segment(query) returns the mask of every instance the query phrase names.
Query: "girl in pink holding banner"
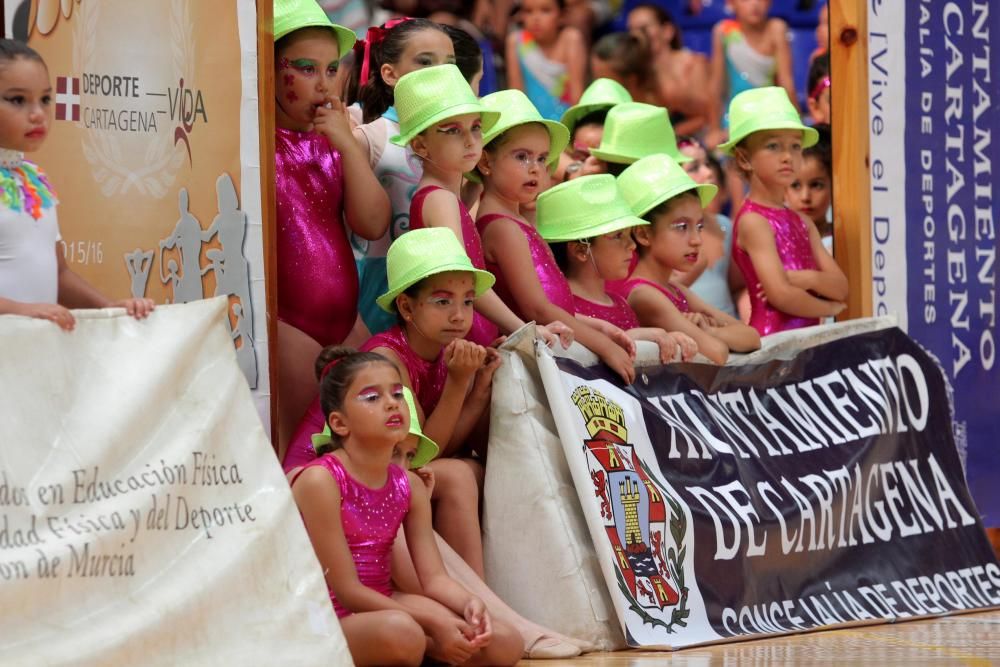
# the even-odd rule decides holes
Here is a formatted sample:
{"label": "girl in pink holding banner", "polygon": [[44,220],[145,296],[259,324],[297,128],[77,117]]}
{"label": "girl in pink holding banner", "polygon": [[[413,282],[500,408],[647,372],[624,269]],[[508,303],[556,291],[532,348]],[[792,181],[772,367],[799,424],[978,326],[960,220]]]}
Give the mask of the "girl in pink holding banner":
{"label": "girl in pink holding banner", "polygon": [[[500,112],[484,108],[456,66],[444,65],[415,71],[402,77],[394,90],[400,117],[400,134],[390,140],[397,145],[409,145],[423,163],[423,172],[410,206],[410,229],[441,227],[451,229],[464,246],[472,265],[478,269],[486,269],[481,239],[470,213],[459,195],[464,175],[475,168],[482,154],[483,132],[496,122]],[[467,339],[484,346],[492,344],[500,332],[511,333],[525,324],[490,288],[475,302],[476,311]],[[539,332],[551,346],[557,335],[562,335],[564,346],[571,342],[571,332],[564,324],[553,322],[547,327],[540,327]]]}
{"label": "girl in pink holding banner", "polygon": [[659,154],[642,158],[627,168],[617,179],[622,193],[635,214],[651,223],[647,226],[636,227],[633,232],[638,248],[638,262],[629,278],[615,287],[635,311],[642,325],[685,333],[697,342],[699,352],[716,364],[725,364],[730,351],[745,352],[760,349],[760,339],[756,331],[731,316],[708,304],[688,289],[671,281],[673,271],[690,271],[699,258],[704,209],[718,191],[715,185],[695,183],[679,164],[667,155]]}
{"label": "girl in pink holding banner", "polygon": [[751,299],[751,325],[762,335],[818,324],[819,318],[835,316],[844,309],[848,291],[846,276],[824,247],[814,222],[784,205],[786,192],[801,170],[803,148],[817,144],[818,131],[802,124],[784,89],[775,86],[746,91],[736,96],[730,106],[731,139],[718,148],[734,156],[736,165],[749,185],[748,196],[733,219],[733,259],[743,274]]}
{"label": "girl in pink holding banner", "polygon": [[627,383],[634,381],[635,373],[632,362],[635,352],[634,342],[619,328],[602,320],[576,316],[572,293],[550,250],[534,226],[525,219],[521,208],[534,202],[549,168],[556,163],[569,138],[568,130],[559,122],[543,119],[524,94],[515,90],[505,90],[483,97],[485,107],[501,112],[500,121],[484,135],[485,150],[477,168],[484,182],[485,189],[476,223],[482,238],[487,265],[497,277],[499,294],[512,309],[523,317],[542,323],[558,321],[568,324],[578,341],[596,354]]}
{"label": "girl in pink holding banner", "polygon": [[[320,395],[331,444],[292,478],[292,492],[325,575],[329,591],[355,664],[362,665],[420,664],[425,655],[449,664],[513,665],[522,656],[522,639],[506,623],[492,620],[482,601],[451,578],[444,569],[431,526],[430,495],[417,475],[392,463],[394,449],[410,435],[411,420],[400,372],[390,360],[371,352],[354,353],[342,348],[322,372]],[[390,579],[390,552],[401,525],[406,536],[409,552],[425,595],[406,594],[393,590]],[[423,442],[424,456],[433,455],[433,443]]]}
{"label": "girl in pink holding banner", "polygon": [[56,213],[57,197],[43,171],[34,163],[24,159],[24,153],[38,150],[47,136],[52,117],[53,95],[46,64],[38,53],[20,41],[4,39],[0,41],[0,315],[11,314],[49,320],[68,332],[75,327],[75,319],[67,308],[95,308],[122,307],[137,319],[145,318],[154,308],[153,300],[145,298],[132,298],[111,302],[67,266]]}
{"label": "girl in pink holding banner", "polygon": [[633,228],[648,225],[648,221],[636,217],[620,193],[613,176],[604,174],[586,176],[558,185],[538,197],[539,233],[550,245],[557,262],[569,281],[577,314],[610,322],[623,330],[634,340],[646,340],[658,344],[662,364],[678,358],[689,361],[697,351],[697,345],[691,337],[679,332],[668,332],[656,327],[642,327],[635,313],[623,297],[608,292],[607,282],[627,278],[635,246],[631,233]]}
{"label": "girl in pink holding banner", "polygon": [[365,238],[376,239],[386,231],[390,213],[389,200],[367,164],[367,158],[353,137],[347,114],[333,92],[339,58],[349,50],[356,39],[350,30],[332,24],[314,0],[274,0],[276,126],[275,149],[278,320],[277,337],[279,454],[283,451],[295,427],[318,390],[311,378],[312,363],[323,346],[344,341],[357,315],[358,291],[357,271],[343,224]]}

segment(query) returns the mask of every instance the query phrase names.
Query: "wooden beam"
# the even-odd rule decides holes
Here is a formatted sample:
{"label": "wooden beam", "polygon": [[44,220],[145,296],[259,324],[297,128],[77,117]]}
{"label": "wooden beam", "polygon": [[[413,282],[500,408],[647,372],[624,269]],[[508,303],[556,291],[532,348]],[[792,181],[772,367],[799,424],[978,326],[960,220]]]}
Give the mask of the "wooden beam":
{"label": "wooden beam", "polygon": [[276,340],[277,335],[276,232],[275,177],[275,137],[273,0],[257,0],[257,43],[260,174],[262,232],[264,259],[267,324],[271,435],[272,441],[277,451],[277,410],[278,388]]}
{"label": "wooden beam", "polygon": [[829,0],[831,76],[834,240],[835,258],[847,276],[850,286],[847,307],[838,320],[872,316],[872,262],[868,98],[868,55],[867,6],[865,0]]}

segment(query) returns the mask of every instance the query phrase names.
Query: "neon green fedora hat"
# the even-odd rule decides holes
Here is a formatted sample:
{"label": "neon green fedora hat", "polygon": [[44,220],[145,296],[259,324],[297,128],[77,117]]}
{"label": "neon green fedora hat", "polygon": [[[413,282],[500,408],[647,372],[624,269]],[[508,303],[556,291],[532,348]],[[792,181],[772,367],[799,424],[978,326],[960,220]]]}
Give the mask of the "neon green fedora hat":
{"label": "neon green fedora hat", "polygon": [[718,190],[715,184],[697,184],[674,159],[663,153],[642,158],[625,169],[618,177],[618,184],[624,198],[636,216],[641,216],[662,203],[679,195],[692,190],[696,192],[703,208],[713,199]]}
{"label": "neon green fedora hat", "polygon": [[476,269],[453,231],[446,228],[423,228],[408,232],[397,239],[389,248],[386,259],[388,291],[376,299],[376,303],[387,312],[395,312],[395,298],[410,287],[429,276],[451,271],[470,272],[474,274],[476,297],[491,288],[495,281],[494,275],[487,271]]}
{"label": "neon green fedora hat", "polygon": [[583,92],[578,103],[570,108],[563,114],[561,121],[571,133],[580,119],[593,112],[609,109],[619,104],[633,102],[632,98],[628,91],[619,82],[606,78],[600,78],[593,81]]}
{"label": "neon green fedora hat", "polygon": [[614,177],[608,174],[599,174],[580,177],[560,184],[538,195],[536,212],[538,232],[547,242],[560,242],[591,238],[623,229],[650,224],[635,215],[620,191]]}
{"label": "neon green fedora hat", "polygon": [[500,113],[485,109],[457,67],[451,64],[445,64],[413,71],[400,78],[394,89],[394,103],[399,119],[400,133],[389,140],[396,145],[405,146],[417,135],[438,122],[460,115],[480,113],[484,134],[497,120]]}
{"label": "neon green fedora hat", "polygon": [[317,4],[316,0],[274,0],[273,19],[274,40],[276,41],[296,30],[309,27],[330,28],[335,34],[338,42],[339,54],[341,58],[351,49],[357,38],[353,31],[345,27],[332,23],[322,8]]}
{"label": "neon green fedora hat", "polygon": [[799,130],[803,132],[802,148],[807,148],[816,144],[819,138],[816,130],[803,124],[799,115],[792,104],[784,88],[773,86],[751,89],[738,94],[730,101],[729,112],[730,140],[717,147],[728,155],[736,145],[752,133],[764,130]]}
{"label": "neon green fedora hat", "polygon": [[[417,437],[418,441],[415,453],[409,464],[410,468],[420,468],[436,457],[439,451],[439,446],[424,434],[420,426],[418,413],[416,408],[414,395],[409,387],[403,386],[403,392],[405,401],[408,408],[410,419],[409,434]],[[322,447],[333,443],[332,432],[327,422],[322,432],[311,436],[311,441],[314,449],[318,450]]]}
{"label": "neon green fedora hat", "polygon": [[543,118],[529,99],[522,91],[514,89],[506,89],[484,96],[481,101],[485,109],[499,113],[499,119],[490,129],[483,132],[483,145],[485,146],[504,132],[515,127],[530,123],[539,123],[544,125],[550,136],[550,147],[548,165],[556,162],[569,141],[569,132],[563,123]]}
{"label": "neon green fedora hat", "polygon": [[659,153],[665,153],[679,162],[686,162],[692,159],[681,154],[677,147],[676,136],[665,108],[643,103],[630,102],[619,104],[611,108],[606,118],[600,147],[591,150],[592,155],[607,162],[623,164],[630,164],[646,156]]}
{"label": "neon green fedora hat", "polygon": [[422,467],[436,457],[439,452],[439,446],[422,432],[415,400],[412,390],[404,385],[403,390],[405,400],[409,410],[410,418],[409,434],[416,436],[418,440],[416,451],[408,466],[414,469]]}

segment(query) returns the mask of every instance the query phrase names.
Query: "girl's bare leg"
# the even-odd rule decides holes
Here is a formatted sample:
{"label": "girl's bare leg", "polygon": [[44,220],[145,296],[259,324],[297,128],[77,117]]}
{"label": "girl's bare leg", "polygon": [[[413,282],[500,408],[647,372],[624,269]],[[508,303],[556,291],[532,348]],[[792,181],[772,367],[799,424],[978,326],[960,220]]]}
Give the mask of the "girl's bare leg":
{"label": "girl's bare leg", "polygon": [[[492,638],[489,644],[481,648],[467,661],[463,664],[472,666],[477,665],[514,665],[521,659],[524,649],[523,641],[516,631],[507,623],[492,616],[491,611],[492,629]],[[396,591],[392,597],[407,607],[419,609],[425,613],[443,617],[456,616],[451,610],[438,602],[423,595],[410,594]],[[429,657],[436,657],[434,642],[429,636],[427,642],[427,653]]]}
{"label": "girl's bare leg", "polygon": [[436,480],[432,497],[434,504],[434,528],[474,571],[482,579],[484,575],[483,551],[479,515],[479,498],[483,475],[482,465],[468,459],[446,459],[433,460],[428,466],[433,470]]}
{"label": "girl's bare leg", "polygon": [[410,616],[403,611],[385,610],[350,615],[340,619],[341,628],[345,636],[354,663],[360,667],[367,665],[418,665],[422,663],[426,646],[426,638],[420,625]]}
{"label": "girl's bare leg", "polygon": [[303,415],[318,392],[318,385],[315,379],[314,365],[317,356],[322,348],[318,342],[295,327],[279,321],[277,325],[278,399],[278,450],[279,460],[283,460],[286,448]]}
{"label": "girl's bare leg", "polygon": [[[567,637],[532,622],[521,616],[492,591],[488,586],[439,535],[435,534],[439,550],[446,570],[450,576],[483,601],[493,618],[502,621],[513,628],[519,635],[524,646],[524,656],[537,658],[561,658],[572,657],[583,651],[595,649],[592,644]],[[397,590],[408,593],[422,594],[422,590],[410,557],[403,532],[400,530],[394,543],[392,554],[392,574],[394,586]]]}

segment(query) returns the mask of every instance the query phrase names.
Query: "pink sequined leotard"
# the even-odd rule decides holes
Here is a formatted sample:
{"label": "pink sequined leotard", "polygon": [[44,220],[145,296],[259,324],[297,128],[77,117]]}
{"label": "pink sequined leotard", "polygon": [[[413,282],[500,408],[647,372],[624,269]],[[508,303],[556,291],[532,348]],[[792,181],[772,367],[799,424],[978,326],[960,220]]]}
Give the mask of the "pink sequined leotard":
{"label": "pink sequined leotard", "polygon": [[[352,555],[359,579],[364,585],[388,597],[392,595],[390,562],[391,550],[399,528],[409,509],[410,499],[410,487],[407,473],[400,466],[390,465],[387,472],[387,480],[381,488],[375,489],[368,488],[353,478],[334,454],[327,454],[309,463],[307,467],[320,466],[326,469],[337,482],[341,496],[341,518],[346,540]],[[352,613],[340,605],[333,592],[328,591],[339,619]],[[293,485],[297,480],[301,471],[293,480]]]}
{"label": "pink sequined leotard", "polygon": [[652,281],[642,278],[631,277],[614,285],[613,288],[617,293],[627,300],[632,291],[638,287],[643,286],[648,286],[657,290],[666,296],[677,308],[682,313],[690,312],[690,307],[685,296],[676,286],[670,285],[662,285]]}
{"label": "pink sequined leotard", "polygon": [[322,135],[277,128],[275,173],[277,224],[277,287],[278,319],[302,331],[324,346],[342,342],[351,330],[357,313],[358,295],[357,271],[342,219],[344,180],[340,156]]}
{"label": "pink sequined leotard", "polygon": [[793,316],[776,309],[765,299],[760,296],[760,283],[750,257],[737,243],[739,226],[743,213],[752,212],[761,215],[772,228],[779,257],[785,270],[817,269],[817,265],[808,234],[808,229],[799,214],[791,209],[768,207],[746,199],[734,219],[732,237],[732,258],[741,271],[749,290],[752,311],[749,324],[763,336],[774,333],[819,324],[819,319]]}
{"label": "pink sequined leotard", "polygon": [[[466,206],[461,200],[456,198],[460,209],[460,225],[466,252],[475,268],[482,270],[486,269],[486,265],[480,236],[475,224]],[[497,338],[499,330],[493,323],[478,312],[474,312],[472,327],[466,335],[466,339],[486,347]],[[411,202],[410,213],[410,229],[420,229],[425,227],[422,217],[424,201],[429,194],[435,191],[445,189],[438,186],[430,185],[421,188],[415,193]]]}
{"label": "pink sequined leotard", "polygon": [[591,317],[609,322],[626,331],[640,326],[636,315],[623,297],[617,294],[607,293],[612,302],[611,306],[594,302],[574,294],[574,303],[577,314]]}
{"label": "pink sequined leotard", "polygon": [[[484,235],[488,226],[499,219],[507,219],[515,223],[527,239],[532,260],[538,279],[545,294],[550,302],[571,314],[575,314],[573,295],[569,283],[559,268],[548,244],[543,240],[534,227],[512,216],[501,214],[486,214],[477,219],[476,224],[481,235]],[[524,315],[520,311],[517,299],[513,297],[499,266],[493,262],[487,262],[486,266],[496,277],[494,289],[507,306],[523,319]]]}

